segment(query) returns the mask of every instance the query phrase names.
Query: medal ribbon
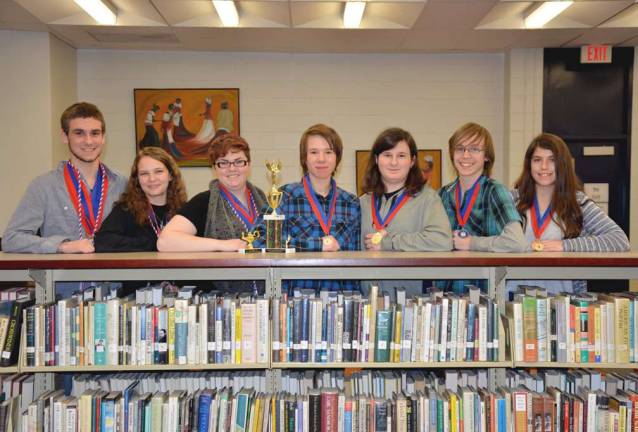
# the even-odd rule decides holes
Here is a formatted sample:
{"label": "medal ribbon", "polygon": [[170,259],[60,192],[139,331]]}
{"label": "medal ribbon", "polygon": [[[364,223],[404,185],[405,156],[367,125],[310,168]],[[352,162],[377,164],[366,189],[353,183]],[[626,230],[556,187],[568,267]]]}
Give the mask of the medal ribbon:
{"label": "medal ribbon", "polygon": [[400,209],[404,206],[411,197],[404,191],[396,199],[388,211],[385,218],[380,217],[380,212],[381,200],[379,200],[379,206],[377,206],[375,194],[372,194],[372,217],[373,225],[378,232],[387,227],[394,218],[398,213]]}
{"label": "medal ribbon", "polygon": [[85,238],[82,234],[82,227],[88,238],[92,238],[101,225],[103,219],[105,198],[108,192],[108,179],[104,165],[100,163],[94,187],[90,194],[85,182],[81,178],[80,172],[69,160],[65,166],[64,175],[64,179],[70,199],[77,213],[80,229],[80,237]]}
{"label": "medal ribbon", "polygon": [[471,188],[466,191],[462,205],[461,204],[461,194],[460,179],[457,184],[455,197],[456,209],[456,215],[457,221],[460,227],[463,228],[469,218],[472,209],[480,191],[480,181],[483,177],[481,175],[474,183]]}
{"label": "medal ribbon", "polygon": [[536,197],[535,195],[533,204],[530,213],[531,222],[533,231],[536,238],[540,240],[543,232],[544,232],[552,218],[553,213],[550,204],[541,217],[540,212],[540,208]]}
{"label": "medal ribbon", "polygon": [[158,238],[165,224],[165,219],[164,221],[160,221],[157,217],[153,208],[151,204],[149,202],[148,216],[150,224],[156,235]]}
{"label": "medal ribbon", "polygon": [[222,196],[228,203],[235,214],[237,216],[247,229],[251,229],[256,221],[258,211],[251,192],[249,188],[246,186],[245,190],[247,198],[247,202],[249,203],[249,208],[247,208],[227,189],[220,183],[219,188]]}
{"label": "medal ribbon", "polygon": [[305,175],[302,180],[306,196],[308,198],[311,208],[323,231],[326,236],[330,235],[330,230],[336,207],[337,190],[335,181],[331,178],[331,188],[332,198],[329,209],[329,213],[327,216],[324,212],[313,189],[310,181],[308,175]]}

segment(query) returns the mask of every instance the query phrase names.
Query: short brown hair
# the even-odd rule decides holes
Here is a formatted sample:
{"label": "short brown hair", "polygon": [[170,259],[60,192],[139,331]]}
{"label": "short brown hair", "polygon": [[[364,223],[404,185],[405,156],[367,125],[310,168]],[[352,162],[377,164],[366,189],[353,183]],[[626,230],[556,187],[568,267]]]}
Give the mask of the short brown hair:
{"label": "short brown hair", "polygon": [[495,153],[493,141],[490,132],[484,127],[476,123],[470,122],[463,125],[455,131],[449,140],[449,155],[453,166],[454,164],[454,147],[465,141],[478,139],[483,142],[486,159],[487,159],[484,163],[483,175],[484,174],[490,178],[495,159]]}
{"label": "short brown hair", "polygon": [[217,160],[230,152],[238,152],[243,151],[249,163],[251,161],[249,145],[246,140],[239,136],[226,133],[224,133],[213,140],[210,145],[208,155],[211,165],[214,165]]}
{"label": "short brown hair", "polygon": [[307,143],[310,136],[321,136],[328,142],[330,149],[334,151],[336,155],[336,163],[335,170],[339,165],[342,157],[343,147],[342,140],[336,131],[332,128],[322,123],[311,126],[305,130],[300,139],[300,162],[305,175],[308,171],[306,162],[307,160]]}
{"label": "short brown hair", "polygon": [[377,162],[377,157],[382,153],[393,148],[402,141],[406,142],[409,148],[411,157],[413,164],[408,173],[405,185],[406,192],[410,195],[414,195],[423,189],[425,181],[417,162],[417,147],[414,139],[409,132],[400,128],[389,128],[380,133],[373,143],[364,178],[363,187],[363,193],[372,193],[379,196],[385,192],[385,188]]}
{"label": "short brown hair", "polygon": [[102,127],[101,128],[103,134],[105,131],[105,123],[103,115],[97,107],[96,105],[86,102],[78,102],[68,107],[62,114],[60,119],[61,127],[65,134],[69,134],[69,125],[71,120],[77,118],[93,118],[101,122]]}

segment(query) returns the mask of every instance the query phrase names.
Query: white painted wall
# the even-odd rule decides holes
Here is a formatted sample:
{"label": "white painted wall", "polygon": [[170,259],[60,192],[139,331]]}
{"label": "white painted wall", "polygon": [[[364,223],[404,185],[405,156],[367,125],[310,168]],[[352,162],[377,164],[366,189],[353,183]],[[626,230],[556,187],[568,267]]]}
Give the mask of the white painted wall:
{"label": "white painted wall", "polygon": [[3,205],[0,211],[0,228],[3,232],[7,223],[26,187],[33,178],[51,168],[51,88],[49,72],[49,35],[45,33],[5,31],[0,30],[0,94],[2,98],[0,105],[0,169],[1,174],[0,193]]}
{"label": "white painted wall", "polygon": [[507,185],[512,186],[522,170],[525,152],[532,139],[542,132],[543,65],[543,49],[519,49],[508,52],[505,59],[505,129],[504,133],[507,144],[504,165],[505,171],[503,177]]}
{"label": "white painted wall", "polygon": [[[376,135],[385,127],[400,126],[412,132],[420,148],[444,150],[444,182],[453,178],[446,153],[448,137],[465,121],[477,121],[492,130],[499,153],[494,175],[502,180],[504,54],[363,55],[330,55],[246,53],[161,52],[98,50],[78,50],[78,98],[96,103],[103,111],[107,120],[108,147],[105,158],[107,164],[121,172],[128,172],[134,153],[133,88],[194,88],[239,87],[240,93],[241,133],[251,145],[254,166],[252,179],[258,186],[267,187],[264,160],[276,154],[283,162],[283,183],[300,179],[298,144],[302,131],[314,123],[325,122],[341,134],[345,147],[342,164],[337,180],[342,187],[355,191],[355,149],[369,149]],[[205,189],[211,177],[209,168],[183,168],[190,196]]]}
{"label": "white painted wall", "polygon": [[56,166],[59,161],[68,158],[68,150],[67,146],[63,144],[60,137],[61,129],[59,120],[62,113],[66,108],[77,101],[77,73],[76,50],[52,35],[50,38],[50,65],[51,99],[50,103],[51,109],[51,122],[52,166]]}

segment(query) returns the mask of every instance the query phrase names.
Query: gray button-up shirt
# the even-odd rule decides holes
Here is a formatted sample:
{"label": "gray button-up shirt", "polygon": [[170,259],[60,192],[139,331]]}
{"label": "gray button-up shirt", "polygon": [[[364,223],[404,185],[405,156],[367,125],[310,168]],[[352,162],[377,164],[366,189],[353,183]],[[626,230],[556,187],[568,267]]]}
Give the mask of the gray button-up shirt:
{"label": "gray button-up shirt", "polygon": [[[56,253],[60,243],[66,240],[79,240],[78,216],[69,196],[64,179],[64,167],[67,161],[62,161],[55,170],[40,176],[31,182],[18,206],[13,214],[5,231],[2,241],[2,247],[5,252],[24,253]],[[109,185],[104,210],[104,219],[109,214],[114,203],[125,189],[127,182],[126,178],[106,168]]]}

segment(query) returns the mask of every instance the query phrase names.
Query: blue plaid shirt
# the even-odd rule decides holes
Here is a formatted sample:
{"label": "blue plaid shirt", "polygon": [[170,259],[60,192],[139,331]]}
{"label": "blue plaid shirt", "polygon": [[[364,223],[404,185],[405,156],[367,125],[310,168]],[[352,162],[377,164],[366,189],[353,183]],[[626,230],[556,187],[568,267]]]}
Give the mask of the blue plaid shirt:
{"label": "blue plaid shirt", "polygon": [[[290,236],[289,247],[295,247],[298,252],[311,251],[322,251],[322,239],[325,235],[319,222],[313,212],[302,183],[287,184],[280,189],[283,194],[280,206],[277,210],[278,214],[283,214],[286,218],[283,225],[282,238],[283,243]],[[346,251],[359,250],[360,224],[360,205],[356,196],[337,187],[336,191],[337,195],[335,209],[329,234],[333,236],[339,243],[341,250]],[[339,290],[358,290],[359,282],[346,280],[296,280],[294,281],[284,281],[283,288],[311,288],[316,290],[321,289],[334,291]],[[324,213],[328,214],[333,192],[331,191],[326,198],[317,194],[318,201]],[[264,247],[264,239],[260,238],[254,245],[258,247]],[[265,232],[265,223],[261,222],[260,231]]]}

